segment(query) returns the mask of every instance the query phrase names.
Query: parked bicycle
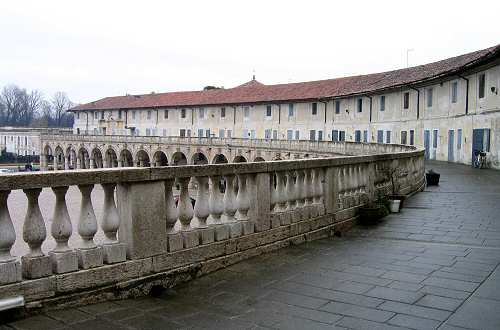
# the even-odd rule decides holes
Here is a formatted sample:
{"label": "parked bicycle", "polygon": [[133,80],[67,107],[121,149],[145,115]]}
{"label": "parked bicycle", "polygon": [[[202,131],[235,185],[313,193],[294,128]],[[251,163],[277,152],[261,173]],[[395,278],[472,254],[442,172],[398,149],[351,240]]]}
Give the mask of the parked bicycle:
{"label": "parked bicycle", "polygon": [[474,156],[473,167],[476,168],[486,168],[487,165],[486,152],[485,152],[481,150],[474,150]]}

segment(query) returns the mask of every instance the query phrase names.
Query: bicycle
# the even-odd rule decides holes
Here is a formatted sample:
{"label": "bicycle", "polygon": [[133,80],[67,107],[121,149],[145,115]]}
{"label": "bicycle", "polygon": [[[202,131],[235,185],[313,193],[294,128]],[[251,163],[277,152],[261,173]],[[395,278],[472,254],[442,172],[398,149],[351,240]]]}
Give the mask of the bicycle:
{"label": "bicycle", "polygon": [[474,150],[474,156],[473,167],[476,168],[483,169],[481,168],[486,168],[486,152],[478,150]]}

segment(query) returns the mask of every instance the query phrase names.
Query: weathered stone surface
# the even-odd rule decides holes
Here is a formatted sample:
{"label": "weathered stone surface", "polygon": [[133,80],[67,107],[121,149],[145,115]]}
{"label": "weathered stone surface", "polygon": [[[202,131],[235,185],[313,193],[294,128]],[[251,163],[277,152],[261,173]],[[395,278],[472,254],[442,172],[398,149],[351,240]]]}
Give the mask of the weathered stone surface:
{"label": "weathered stone surface", "polygon": [[21,258],[22,264],[22,274],[23,278],[30,279],[35,279],[48,276],[52,274],[52,262],[50,256],[44,255],[45,256],[33,257],[34,258],[24,256]]}
{"label": "weathered stone surface", "polygon": [[216,224],[212,226],[215,228],[215,241],[221,241],[225,240],[229,238],[229,227],[225,224]]}
{"label": "weathered stone surface", "polygon": [[229,228],[230,236],[230,238],[236,238],[241,236],[242,234],[242,226],[241,222],[237,222],[232,222],[227,224]]}
{"label": "weathered stone surface", "polygon": [[181,233],[183,240],[183,247],[186,248],[191,248],[199,245],[200,243],[200,233],[196,230],[190,230],[188,231],[181,231]]}
{"label": "weathered stone surface", "polygon": [[198,229],[200,237],[200,244],[209,244],[214,242],[215,240],[215,230],[213,227],[210,227],[206,228],[200,228]]}
{"label": "weathered stone surface", "polygon": [[251,221],[240,221],[240,222],[242,226],[242,233],[243,235],[247,235],[251,234],[255,232],[255,224]]}
{"label": "weathered stone surface", "polygon": [[78,259],[76,251],[58,252],[52,252],[48,252],[52,262],[52,269],[53,273],[58,274],[66,273],[71,272],[78,270]]}
{"label": "weathered stone surface", "polygon": [[122,262],[126,260],[126,244],[122,243],[116,243],[118,244],[102,245],[103,258],[103,262],[106,264],[112,264]]}
{"label": "weathered stone surface", "polygon": [[183,238],[181,233],[179,232],[172,232],[174,233],[169,233],[167,234],[168,242],[168,250],[169,252],[173,252],[178,251],[183,249]]}
{"label": "weathered stone surface", "polygon": [[0,284],[5,284],[14,283],[20,281],[21,281],[22,276],[21,266],[19,262],[14,261],[10,261],[8,262],[0,263]]}
{"label": "weathered stone surface", "polygon": [[100,247],[96,247],[91,249],[78,249],[76,250],[78,257],[78,265],[80,269],[87,269],[92,268],[99,267],[103,265],[103,249]]}

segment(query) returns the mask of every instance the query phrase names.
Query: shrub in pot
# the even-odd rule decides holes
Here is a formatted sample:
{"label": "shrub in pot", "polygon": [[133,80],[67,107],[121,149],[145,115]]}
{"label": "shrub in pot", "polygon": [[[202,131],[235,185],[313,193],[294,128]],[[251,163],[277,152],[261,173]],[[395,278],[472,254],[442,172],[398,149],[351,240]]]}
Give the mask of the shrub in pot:
{"label": "shrub in pot", "polygon": [[381,195],[380,194],[376,201],[370,203],[364,206],[359,209],[359,216],[360,221],[364,224],[375,224],[381,219],[389,214],[388,208],[389,200]]}

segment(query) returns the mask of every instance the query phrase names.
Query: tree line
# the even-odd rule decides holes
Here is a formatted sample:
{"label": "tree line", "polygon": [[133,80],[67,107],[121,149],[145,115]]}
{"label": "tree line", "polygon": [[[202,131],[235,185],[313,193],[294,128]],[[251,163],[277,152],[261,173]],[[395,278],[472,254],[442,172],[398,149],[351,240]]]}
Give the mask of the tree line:
{"label": "tree line", "polygon": [[73,114],[66,111],[74,106],[65,92],[57,92],[47,99],[42,92],[36,89],[29,91],[16,85],[12,84],[3,87],[0,92],[0,126],[29,127],[73,127]]}

